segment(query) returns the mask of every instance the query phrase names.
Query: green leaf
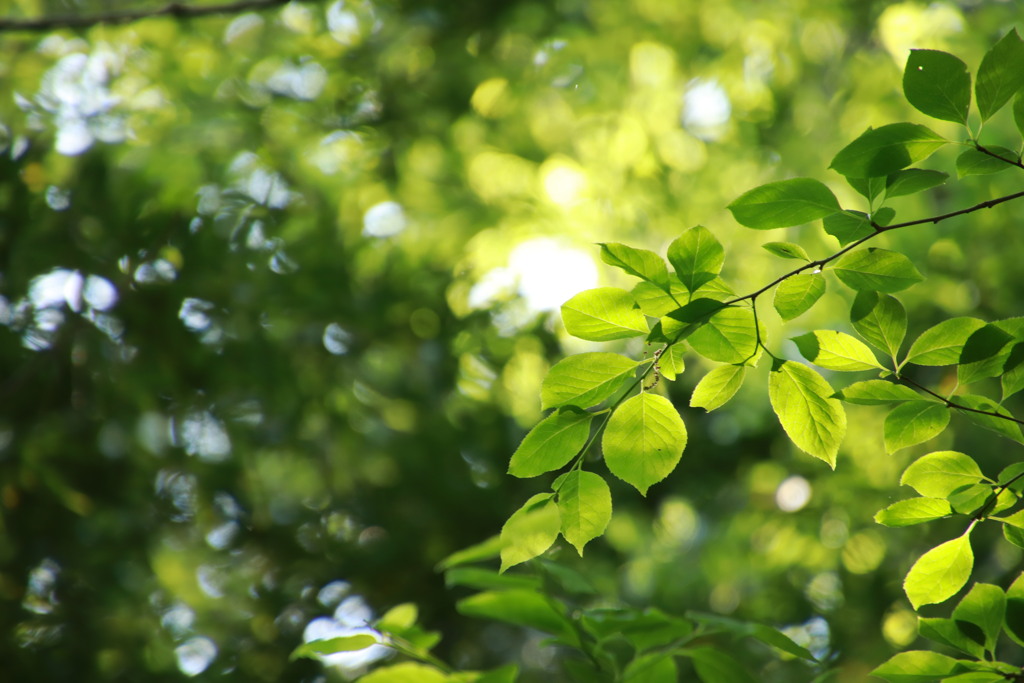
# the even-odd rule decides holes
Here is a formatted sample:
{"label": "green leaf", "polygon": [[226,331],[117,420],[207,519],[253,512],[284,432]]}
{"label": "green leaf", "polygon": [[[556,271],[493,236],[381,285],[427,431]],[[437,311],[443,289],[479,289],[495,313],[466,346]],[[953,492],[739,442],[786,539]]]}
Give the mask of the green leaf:
{"label": "green leaf", "polygon": [[[976,583],[953,610],[952,618],[959,625],[966,623],[977,628],[981,638],[971,638],[981,643],[987,652],[994,652],[997,640],[1002,627],[1006,610],[1006,596],[1002,589],[992,584]],[[970,636],[976,630],[960,627]]]}
{"label": "green leaf", "polygon": [[700,381],[694,389],[690,401],[690,407],[701,407],[709,412],[718,408],[725,404],[737,393],[745,378],[745,367],[740,365],[724,365],[713,369]]}
{"label": "green leaf", "polygon": [[542,409],[570,405],[585,408],[597,405],[611,396],[623,386],[625,382],[634,376],[638,362],[619,354],[603,352],[589,352],[570,356],[556,363],[549,371],[542,383],[541,392]]}
{"label": "green leaf", "polygon": [[508,573],[500,574],[494,571],[477,567],[456,567],[445,572],[445,585],[449,587],[464,586],[481,590],[489,590],[518,588],[534,590],[541,590],[542,583],[539,577],[531,575]]}
{"label": "green leaf", "polygon": [[903,80],[904,93],[908,101],[921,112],[931,117],[966,125],[971,96],[971,80],[966,64],[954,55],[938,50],[919,50],[912,50],[905,68]]}
{"label": "green leaf", "polygon": [[877,369],[881,368],[874,355],[866,345],[850,335],[841,332],[829,330],[816,330],[792,339],[804,357],[816,365],[830,370],[852,372]]}
{"label": "green leaf", "polygon": [[741,363],[751,358],[757,349],[757,336],[752,309],[745,307],[726,307],[713,314],[707,322],[689,335],[687,340],[694,351],[710,360],[727,363]]}
{"label": "green leaf", "polygon": [[919,617],[919,631],[920,635],[931,640],[960,650],[978,659],[984,657],[984,650],[982,646],[969,638],[960,630],[952,619],[934,618],[927,618]]}
{"label": "green leaf", "polygon": [[598,475],[590,472],[575,470],[567,474],[558,491],[558,506],[561,518],[561,530],[563,535],[577,550],[582,557],[585,544],[603,534],[612,516],[612,501],[610,491],[604,479]]}
{"label": "green leaf", "polygon": [[486,540],[455,552],[440,561],[436,567],[437,571],[447,571],[452,568],[460,565],[489,560],[499,556],[502,546],[500,536],[496,535]]}
{"label": "green leaf", "polygon": [[495,620],[535,629],[543,632],[552,634],[571,644],[579,642],[573,627],[559,606],[542,593],[534,590],[514,589],[479,593],[459,601],[455,604],[457,611],[465,616]]}
{"label": "green leaf", "polygon": [[815,274],[799,274],[786,279],[776,289],[773,302],[775,309],[784,320],[794,319],[808,310],[818,301],[825,292],[826,286],[824,278],[821,273]]}
{"label": "green leaf", "polygon": [[949,410],[945,405],[931,401],[920,400],[900,404],[887,415],[884,425],[884,438],[886,451],[891,454],[901,449],[927,441],[944,431],[950,420]]}
{"label": "green leaf", "polygon": [[1012,544],[1020,548],[1024,548],[1024,529],[1015,526],[1007,525],[1003,525],[1003,534],[1005,539]]}
{"label": "green leaf", "polygon": [[689,611],[685,614],[700,624],[732,634],[738,637],[752,637],[766,644],[792,655],[812,662],[817,660],[807,649],[797,644],[790,638],[780,631],[767,625],[754,622],[748,622],[712,614]]}
{"label": "green leaf", "polygon": [[890,293],[902,290],[924,279],[912,262],[902,253],[876,248],[868,248],[849,252],[844,255],[834,264],[833,269],[841,281],[852,289],[860,291],[877,291]]}
{"label": "green leaf", "polygon": [[972,573],[974,558],[970,544],[969,531],[959,537],[941,544],[930,550],[918,559],[908,573],[904,581],[904,589],[915,611],[922,605],[940,603],[955,595],[966,583]]}
{"label": "green leaf", "polygon": [[664,397],[644,392],[623,402],[613,413],[606,426],[602,439],[602,447],[607,468],[616,476],[632,485],[645,496],[650,486],[668,476],[678,463],[687,441],[687,432],[683,422],[673,405]]}
{"label": "green leaf", "polygon": [[1013,641],[1024,648],[1024,573],[1021,573],[1006,590],[1007,602],[1004,629]]}
{"label": "green leaf", "polygon": [[1014,97],[1013,110],[1013,115],[1016,126],[1021,135],[1024,135],[1024,92],[1020,92]]}
{"label": "green leaf", "polygon": [[836,397],[849,403],[865,405],[882,405],[921,400],[922,396],[909,387],[884,380],[868,380],[852,384],[837,393]]}
{"label": "green leaf", "polygon": [[799,260],[810,261],[810,258],[802,246],[791,242],[769,242],[762,245],[762,247],[771,253],[783,258]]}
{"label": "green leaf", "polygon": [[404,662],[397,664],[379,668],[359,679],[361,683],[449,683],[449,678],[437,668],[423,664],[412,662]]}
{"label": "green leaf", "polygon": [[911,345],[904,363],[912,363],[917,365],[934,366],[952,365],[958,363],[964,345],[969,337],[977,330],[985,325],[984,321],[970,317],[957,317],[943,321],[923,332]]}
{"label": "green leaf", "polygon": [[678,679],[678,673],[675,661],[671,656],[663,653],[656,653],[635,658],[626,666],[621,680],[625,683],[676,683]]}
{"label": "green leaf", "polygon": [[1013,345],[1007,357],[1000,380],[1001,381],[1002,397],[1004,401],[1011,396],[1024,389],[1024,342],[1020,342]]}
{"label": "green leaf", "polygon": [[995,146],[985,148],[1002,158],[998,158],[974,148],[970,148],[962,152],[958,157],[956,163],[958,177],[962,178],[967,176],[992,174],[1015,167],[1012,161],[1019,161],[1019,155],[1015,152],[1004,147]]}
{"label": "green leaf", "polygon": [[686,231],[671,243],[668,250],[668,258],[681,282],[688,291],[693,292],[703,285],[715,279],[722,267],[724,260],[724,250],[721,244],[707,228],[698,225]]}
{"label": "green leaf", "polygon": [[989,398],[975,395],[957,395],[953,400],[957,404],[973,410],[959,410],[960,413],[976,424],[997,433],[1018,443],[1024,443],[1024,437],[1018,424],[1010,420],[973,411],[984,411],[1012,418],[1012,414],[1005,408]]}
{"label": "green leaf", "polygon": [[938,653],[926,651],[908,651],[899,653],[872,671],[870,675],[885,679],[893,683],[933,683],[939,678],[966,670],[955,659]]}
{"label": "green leaf", "polygon": [[840,151],[833,159],[830,167],[845,176],[863,178],[889,175],[926,158],[948,142],[923,125],[907,123],[896,123],[868,130]]}
{"label": "green leaf", "polygon": [[844,246],[875,233],[875,229],[872,225],[870,219],[867,214],[857,211],[847,210],[832,214],[823,219],[823,227],[825,232],[837,238],[840,244]]}
{"label": "green leaf", "polygon": [[975,92],[978,109],[983,122],[987,120],[1000,109],[1017,93],[1024,87],[1024,44],[1015,29],[1011,29],[997,44],[990,49],[983,59],[978,71]]}
{"label": "green leaf", "polygon": [[958,381],[962,384],[968,384],[978,379],[996,376],[1000,374],[1010,351],[1010,346],[1014,339],[1011,334],[995,324],[988,324],[973,332],[966,341],[961,352],[957,369]]}
{"label": "green leaf", "polygon": [[510,664],[478,674],[478,677],[465,681],[452,680],[452,683],[516,683],[519,677],[519,667],[515,664]]}
{"label": "green leaf", "polygon": [[708,647],[682,649],[679,654],[690,658],[698,676],[703,683],[755,683],[755,679],[731,656],[720,650]]}
{"label": "green leaf", "polygon": [[503,573],[510,567],[536,557],[546,551],[556,540],[561,528],[559,512],[551,494],[536,494],[531,498],[504,523],[501,533],[502,548],[501,553],[501,567],[499,571]]}
{"label": "green leaf", "polygon": [[685,368],[685,358],[686,350],[684,345],[680,343],[668,346],[658,359],[661,375],[670,381],[674,381],[678,375],[684,372]]}
{"label": "green leaf", "polygon": [[840,402],[834,398],[832,389],[818,373],[804,365],[789,361],[776,361],[769,378],[769,394],[770,402],[784,429],[795,445],[811,455],[825,461],[834,469],[839,446],[845,434],[846,426],[846,416]]}
{"label": "green leaf", "polygon": [[892,527],[903,527],[931,521],[951,515],[953,511],[948,501],[944,499],[920,497],[895,502],[877,513],[874,518],[877,523]]}
{"label": "green leaf", "polygon": [[938,451],[923,456],[908,466],[901,477],[900,484],[910,486],[923,496],[937,498],[946,498],[954,491],[963,486],[981,483],[985,478],[976,462],[965,454],[954,451]]}
{"label": "green leaf", "polygon": [[632,275],[652,283],[664,290],[669,292],[669,282],[667,268],[663,259],[652,251],[632,247],[619,243],[600,243],[601,257],[605,263],[619,268]]}
{"label": "green leaf", "polygon": [[561,307],[562,317],[567,332],[576,337],[591,341],[606,341],[643,335],[649,331],[644,314],[637,306],[630,293],[622,289],[610,287],[602,287],[584,291],[573,297]]}
{"label": "green leaf", "polygon": [[344,636],[310,641],[296,647],[289,656],[290,661],[300,658],[318,659],[322,656],[343,652],[356,651],[364,649],[380,642],[375,636],[368,634],[357,634],[349,636]]}
{"label": "green leaf", "polygon": [[577,454],[584,445],[590,433],[590,424],[593,414],[573,407],[567,407],[554,412],[535,426],[525,437],[511,457],[508,473],[523,478],[536,476],[562,467]]}
{"label": "green leaf", "polygon": [[908,168],[889,175],[886,180],[886,197],[891,198],[913,194],[941,185],[948,179],[949,174],[944,172],[914,168]]}
{"label": "green leaf", "polygon": [[798,225],[839,212],[841,208],[834,194],[822,182],[809,178],[797,178],[765,184],[745,193],[727,206],[740,224],[753,229],[768,229]]}
{"label": "green leaf", "polygon": [[895,358],[905,337],[907,326],[907,317],[906,310],[900,302],[890,295],[867,291],[858,292],[851,309],[850,320],[854,328],[866,341]]}
{"label": "green leaf", "polygon": [[869,203],[873,204],[874,200],[886,190],[886,177],[854,177],[846,176],[847,183],[860,194],[868,199]]}
{"label": "green leaf", "polygon": [[645,315],[657,318],[663,317],[670,312],[679,308],[689,301],[690,295],[683,285],[673,276],[669,276],[670,294],[652,283],[644,281],[637,284],[631,291],[635,300]]}

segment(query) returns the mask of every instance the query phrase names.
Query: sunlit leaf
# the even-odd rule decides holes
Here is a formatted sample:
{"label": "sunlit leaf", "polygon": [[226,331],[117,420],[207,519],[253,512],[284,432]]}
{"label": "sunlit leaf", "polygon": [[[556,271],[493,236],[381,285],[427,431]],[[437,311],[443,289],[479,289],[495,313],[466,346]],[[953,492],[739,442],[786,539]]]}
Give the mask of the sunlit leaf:
{"label": "sunlit leaf", "polygon": [[742,384],[745,377],[745,367],[740,365],[724,365],[713,369],[700,381],[694,389],[690,401],[691,407],[701,407],[709,412],[727,403],[736,393]]}
{"label": "sunlit leaf", "polygon": [[1003,372],[1000,378],[1002,391],[1002,396],[1003,400],[1015,394],[1024,389],[1024,342],[1018,342],[1013,345],[1008,355],[1003,368]]}
{"label": "sunlit leaf", "polygon": [[904,581],[904,589],[915,610],[923,605],[943,602],[953,596],[966,584],[973,568],[974,559],[968,532],[959,537],[941,544],[930,550],[918,559],[908,573]]}
{"label": "sunlit leaf", "polygon": [[780,631],[764,624],[740,620],[715,614],[710,614],[690,611],[685,614],[698,623],[712,629],[719,629],[739,637],[752,637],[781,651],[809,661],[817,661],[810,651],[794,642],[791,638]]}
{"label": "sunlit leaf", "polygon": [[905,469],[900,481],[901,484],[910,486],[923,496],[938,498],[945,498],[958,488],[984,481],[984,477],[978,465],[970,456],[954,451],[939,451],[922,456]]}
{"label": "sunlit leaf", "polygon": [[644,281],[637,284],[631,291],[635,300],[645,315],[658,318],[662,317],[686,304],[690,298],[690,294],[675,276],[669,276],[670,289],[668,293],[652,283]]}
{"label": "sunlit leaf", "polygon": [[435,667],[413,662],[405,662],[379,668],[360,678],[360,683],[448,683],[449,679],[445,674]]}
{"label": "sunlit leaf", "polygon": [[877,292],[863,291],[858,293],[851,308],[850,319],[854,328],[866,341],[895,358],[906,334],[907,324],[907,314],[902,304],[892,296]]}
{"label": "sunlit leaf", "polygon": [[650,486],[664,479],[674,469],[680,458],[687,441],[687,432],[683,422],[673,405],[664,397],[644,392],[625,401],[614,412],[608,422],[602,438],[602,448],[607,467],[616,476],[632,485],[645,495]]}
{"label": "sunlit leaf", "polygon": [[908,123],[896,123],[868,130],[840,151],[833,159],[830,167],[845,176],[864,178],[876,176],[886,176],[926,158],[947,143],[945,139],[923,125]]}
{"label": "sunlit leaf", "polygon": [[659,365],[662,376],[669,380],[675,380],[677,376],[685,370],[685,359],[686,349],[683,344],[675,344],[668,347],[661,355],[658,360]]}
{"label": "sunlit leaf", "polygon": [[791,242],[769,242],[762,245],[763,248],[771,253],[783,258],[799,260],[810,261],[810,258],[802,246]]}
{"label": "sunlit leaf", "polygon": [[898,501],[879,511],[874,518],[877,523],[892,527],[900,527],[913,525],[935,520],[952,514],[952,508],[947,500],[935,498],[921,497]]}
{"label": "sunlit leaf", "polygon": [[962,651],[980,660],[984,654],[984,647],[967,637],[952,619],[919,617],[919,624],[918,628],[920,635],[933,641]]}
{"label": "sunlit leaf", "polygon": [[838,201],[832,192],[822,182],[808,178],[796,178],[766,184],[755,188],[745,193],[731,203],[728,207],[739,224],[756,229],[768,229],[798,225],[833,214],[841,210]]}
{"label": "sunlit leaf", "polygon": [[509,590],[483,592],[458,601],[455,606],[459,613],[467,616],[495,620],[531,628],[554,635],[571,644],[577,643],[578,639],[570,621],[565,616],[563,610],[541,592],[530,590],[513,589]]}
{"label": "sunlit leaf", "polygon": [[[987,651],[994,652],[995,646],[1002,627],[1006,610],[1006,596],[1002,589],[995,585],[983,583],[976,583],[953,610],[952,619],[959,624],[968,624],[977,627],[983,637],[981,643]],[[970,630],[965,629],[971,635]]]}
{"label": "sunlit leaf", "polygon": [[603,534],[612,516],[612,501],[610,491],[604,479],[598,475],[590,472],[574,470],[566,476],[558,490],[558,506],[561,517],[561,530],[563,535],[577,550],[582,557],[585,544]]}
{"label": "sunlit leaf", "polygon": [[622,679],[623,683],[678,683],[678,672],[676,664],[672,656],[664,653],[656,653],[637,657],[628,664],[623,672]]}
{"label": "sunlit leaf", "polygon": [[602,287],[584,291],[573,297],[561,307],[563,321],[567,332],[573,336],[592,341],[606,341],[643,335],[649,331],[644,314],[636,304],[629,292],[614,287]]}
{"label": "sunlit leaf", "polygon": [[826,285],[823,275],[819,274],[799,274],[789,278],[779,284],[775,292],[773,303],[776,310],[784,320],[790,320],[797,317],[807,311],[819,300],[826,290]]}
{"label": "sunlit leaf", "polygon": [[846,402],[864,405],[884,405],[892,403],[900,403],[910,401],[917,401],[922,399],[922,395],[907,386],[883,380],[868,380],[852,384],[838,392],[836,396]]}
{"label": "sunlit leaf", "polygon": [[1024,87],[1024,71],[1021,67],[1024,62],[1024,43],[1015,29],[1011,29],[1002,39],[987,52],[978,70],[975,91],[978,110],[984,122],[1000,109],[1016,94]]}
{"label": "sunlit leaf", "polygon": [[938,679],[966,670],[957,660],[942,654],[926,651],[908,651],[899,653],[872,671],[871,675],[881,678],[892,683],[933,683]]}
{"label": "sunlit leaf", "polygon": [[918,365],[934,366],[951,365],[958,362],[965,343],[974,332],[985,325],[984,320],[968,317],[958,317],[945,320],[923,332],[911,345],[904,363],[912,363]]}
{"label": "sunlit leaf", "polygon": [[632,247],[619,243],[600,243],[601,257],[605,263],[619,268],[630,274],[652,283],[664,290],[669,292],[669,282],[667,268],[663,259],[652,251]]}
{"label": "sunlit leaf", "polygon": [[959,395],[953,398],[955,403],[971,410],[959,410],[958,412],[980,426],[995,432],[1018,443],[1024,443],[1020,425],[1012,420],[1012,414],[1004,407],[986,397],[975,395]]}
{"label": "sunlit leaf", "polygon": [[722,309],[712,315],[708,322],[692,333],[687,340],[695,351],[709,360],[727,363],[741,363],[752,357],[757,349],[757,336],[753,314],[750,308],[734,306]]}
{"label": "sunlit leaf", "polygon": [[561,523],[558,508],[551,494],[537,494],[532,497],[506,521],[501,530],[501,573],[513,566],[534,558],[544,552],[553,545],[560,531]]}
{"label": "sunlit leaf", "polygon": [[634,376],[637,362],[619,354],[600,352],[588,352],[567,357],[554,365],[542,382],[541,393],[542,408],[546,409],[570,404],[582,408],[594,406],[610,397]]}
{"label": "sunlit leaf", "polygon": [[536,425],[525,437],[511,457],[508,473],[518,477],[533,477],[560,468],[577,455],[589,436],[592,414],[575,408],[567,408],[556,411]]}
{"label": "sunlit leaf", "polygon": [[816,330],[792,339],[804,357],[811,363],[830,370],[850,372],[878,369],[882,367],[872,352],[866,345],[850,335],[832,330]]}
{"label": "sunlit leaf", "polygon": [[971,96],[971,81],[966,64],[958,58],[944,51],[912,49],[905,68],[903,79],[903,90],[908,101],[921,112],[934,118],[965,124],[967,120]]}
{"label": "sunlit leaf", "polygon": [[886,451],[890,453],[929,440],[944,431],[950,420],[949,410],[945,405],[931,401],[920,400],[900,404],[890,411],[884,422],[884,438]]}
{"label": "sunlit leaf", "polygon": [[689,291],[693,292],[703,285],[715,279],[722,267],[724,260],[724,250],[721,244],[709,230],[701,225],[689,229],[671,243],[668,250],[668,258],[674,269],[678,278]]}
{"label": "sunlit leaf", "polygon": [[842,282],[854,290],[863,291],[896,292],[922,281],[923,277],[911,261],[902,253],[876,248],[868,248],[849,252],[841,257],[833,266],[833,270]]}
{"label": "sunlit leaf", "polygon": [[944,172],[914,168],[910,168],[893,173],[887,177],[885,191],[887,198],[893,198],[913,194],[941,185],[948,179],[949,174]]}
{"label": "sunlit leaf", "polygon": [[962,384],[968,384],[978,379],[996,376],[1000,374],[1010,351],[1010,346],[1015,337],[995,324],[990,324],[982,327],[971,334],[966,341],[961,352],[957,369],[957,379]]}
{"label": "sunlit leaf", "polygon": [[834,469],[836,456],[846,430],[846,416],[841,404],[833,395],[833,390],[823,378],[813,370],[799,363],[783,361],[776,362],[769,377],[769,400],[784,429],[794,444],[806,452],[825,461]]}
{"label": "sunlit leaf", "polygon": [[380,642],[378,638],[369,634],[357,634],[349,636],[343,636],[306,642],[295,648],[289,656],[290,660],[301,658],[319,659],[320,657],[341,652],[348,652],[361,650],[376,644]]}

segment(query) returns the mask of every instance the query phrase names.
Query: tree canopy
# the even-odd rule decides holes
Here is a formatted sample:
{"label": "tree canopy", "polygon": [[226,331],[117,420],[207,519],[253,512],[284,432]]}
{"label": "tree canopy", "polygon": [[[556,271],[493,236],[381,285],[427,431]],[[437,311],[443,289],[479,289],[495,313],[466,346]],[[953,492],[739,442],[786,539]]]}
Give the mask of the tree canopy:
{"label": "tree canopy", "polygon": [[1021,392],[1024,387],[1021,146],[1024,133],[1024,29],[1013,3],[500,0],[488,3],[252,0],[193,3],[0,1],[0,566],[1,671],[12,680],[425,681],[851,681],[1024,681]]}

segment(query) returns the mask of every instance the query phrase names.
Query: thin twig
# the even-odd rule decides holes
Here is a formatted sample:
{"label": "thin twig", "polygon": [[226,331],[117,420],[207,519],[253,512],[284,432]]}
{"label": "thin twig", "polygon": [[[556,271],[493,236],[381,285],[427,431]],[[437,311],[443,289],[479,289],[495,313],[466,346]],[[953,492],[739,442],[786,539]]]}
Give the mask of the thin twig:
{"label": "thin twig", "polygon": [[991,411],[973,408],[959,404],[952,400],[944,397],[928,388],[909,378],[904,376],[900,376],[899,380],[916,388],[926,393],[944,403],[947,407],[1015,422],[1020,425],[1024,425],[1024,420],[1017,419],[1011,415],[1006,415]]}
{"label": "thin twig", "polygon": [[122,24],[153,17],[168,16],[184,19],[219,14],[232,14],[284,5],[291,0],[239,0],[235,2],[216,5],[191,5],[174,2],[154,9],[75,16],[44,17],[32,19],[22,19],[0,18],[0,31],[22,31],[41,32],[65,29],[81,29],[103,24]]}

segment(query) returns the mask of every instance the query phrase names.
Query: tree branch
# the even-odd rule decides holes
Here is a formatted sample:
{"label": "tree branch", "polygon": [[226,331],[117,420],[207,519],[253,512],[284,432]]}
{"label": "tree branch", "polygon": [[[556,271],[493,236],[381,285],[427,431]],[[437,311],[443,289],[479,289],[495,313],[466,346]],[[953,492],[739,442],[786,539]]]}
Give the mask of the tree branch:
{"label": "tree branch", "polygon": [[1001,419],[1016,423],[1020,425],[1024,425],[1024,420],[1017,419],[1011,415],[1006,415],[992,411],[973,408],[959,404],[954,401],[944,397],[930,389],[907,377],[903,376],[899,376],[899,380],[914,387],[919,390],[928,394],[944,403],[947,407]]}
{"label": "tree branch", "polygon": [[33,19],[20,19],[0,18],[0,32],[18,31],[43,32],[64,29],[81,29],[103,24],[124,24],[151,17],[168,16],[184,19],[217,14],[229,14],[269,8],[286,4],[290,0],[236,0],[238,1],[215,5],[191,5],[174,2],[159,8],[152,9],[78,16],[45,17]]}

